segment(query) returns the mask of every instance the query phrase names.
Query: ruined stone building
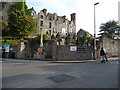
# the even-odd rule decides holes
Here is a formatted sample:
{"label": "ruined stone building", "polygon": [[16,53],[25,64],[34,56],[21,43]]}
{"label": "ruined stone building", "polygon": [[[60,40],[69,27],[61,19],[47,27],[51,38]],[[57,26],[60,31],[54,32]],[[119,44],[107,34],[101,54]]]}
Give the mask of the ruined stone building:
{"label": "ruined stone building", "polygon": [[[16,0],[1,0],[1,4],[2,2],[1,7],[2,10],[0,12],[0,18],[6,21],[8,20],[8,10],[10,6],[11,5],[15,2],[17,2]],[[20,2],[20,1],[23,2],[23,1],[26,2],[26,0],[19,0],[18,2]]]}
{"label": "ruined stone building", "polygon": [[[65,35],[69,34],[73,35],[76,34],[76,13],[72,13],[71,16],[71,20],[69,20],[65,17],[67,16],[58,16],[57,13],[52,13],[54,14],[50,13],[47,13],[47,9],[44,9],[42,10],[38,13],[36,13],[35,9],[32,14],[33,16],[37,21],[37,34],[40,33],[38,34],[42,33],[44,34],[48,33],[50,35],[54,34],[55,36],[58,32],[61,36],[67,36]],[[6,21],[8,20],[8,12],[9,6],[15,2],[15,0],[11,0],[11,2],[4,2],[5,4],[3,9],[2,10],[1,12],[0,10],[0,17],[1,15],[0,19],[1,18]],[[23,0],[25,1],[27,0]]]}
{"label": "ruined stone building", "polygon": [[58,16],[55,12],[54,14],[50,13],[47,13],[47,9],[44,9],[42,10],[37,14],[35,10],[34,10],[32,14],[37,21],[37,33],[41,33],[45,34],[48,33],[50,35],[54,34],[55,36],[58,32],[61,36],[67,36],[65,35],[70,34],[72,35],[76,34],[76,13],[71,14],[71,18],[70,22],[67,18],[66,20],[66,16]]}
{"label": "ruined stone building", "polygon": [[2,6],[2,10],[0,12],[0,18],[6,21],[8,20],[8,12],[9,6],[13,3],[11,2],[6,2],[2,3],[2,4],[1,8]]}

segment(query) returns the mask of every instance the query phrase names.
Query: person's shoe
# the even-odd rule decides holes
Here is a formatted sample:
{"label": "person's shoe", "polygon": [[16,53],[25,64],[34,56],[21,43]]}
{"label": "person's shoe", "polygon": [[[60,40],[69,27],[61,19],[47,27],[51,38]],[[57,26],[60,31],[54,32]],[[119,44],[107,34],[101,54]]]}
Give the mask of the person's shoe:
{"label": "person's shoe", "polygon": [[105,63],[105,60],[102,60],[101,63]]}
{"label": "person's shoe", "polygon": [[106,62],[108,61],[107,59]]}
{"label": "person's shoe", "polygon": [[102,60],[101,63],[104,63],[104,60]]}

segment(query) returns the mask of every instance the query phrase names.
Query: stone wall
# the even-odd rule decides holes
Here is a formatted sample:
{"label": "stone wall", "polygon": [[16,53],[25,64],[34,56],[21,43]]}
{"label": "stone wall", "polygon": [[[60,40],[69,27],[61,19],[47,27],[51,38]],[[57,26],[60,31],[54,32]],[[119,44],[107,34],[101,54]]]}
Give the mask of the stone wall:
{"label": "stone wall", "polygon": [[[15,58],[28,58],[32,57],[36,47],[37,47],[36,44],[35,46],[33,42],[34,47],[30,45],[32,44],[29,42],[25,43],[23,42],[19,42],[18,45],[11,45],[12,49],[13,47],[13,51],[15,54]],[[38,45],[38,44],[37,43],[37,45]]]}
{"label": "stone wall", "polygon": [[[47,58],[55,60],[83,60],[92,59],[91,53],[93,49],[91,48],[93,47],[87,47],[75,46],[76,47],[76,51],[70,51],[70,48],[74,46],[58,45],[57,46],[57,42],[55,40],[51,40],[47,42],[45,46],[44,44],[43,50],[44,48],[45,56],[46,60]],[[34,42],[22,43],[24,42],[20,43],[15,47],[13,47],[13,49],[15,53],[15,57],[18,58],[24,59],[27,58],[35,58],[37,57],[33,57],[34,52],[36,51],[39,46],[39,43]],[[79,50],[77,49],[84,49],[84,52]]]}
{"label": "stone wall", "polygon": [[101,39],[100,48],[103,47],[104,48],[106,52],[108,57],[120,56],[120,40],[116,40],[107,38],[108,37],[104,37]]}
{"label": "stone wall", "polygon": [[[81,60],[92,59],[91,51],[92,52],[93,52],[93,48],[89,46],[83,46],[85,47],[77,46],[76,45],[77,50],[75,51],[70,51],[71,46],[61,45],[57,45],[57,41],[53,40],[49,40],[51,41],[46,41],[48,42],[44,43],[44,47],[43,47],[45,54],[45,58],[49,58],[55,60]],[[33,56],[35,52],[35,50],[36,52],[39,46],[40,48],[40,46],[39,42],[30,41],[26,43],[20,43],[16,46],[10,46],[13,48],[13,52],[15,52],[15,57],[18,58],[36,58],[34,57]],[[102,38],[100,42],[100,46],[97,50],[97,58],[100,58],[99,51],[100,53],[100,48],[103,47],[107,53],[107,56],[110,57],[116,56],[120,56],[120,40],[115,40],[104,37],[105,38]],[[78,48],[82,48],[86,51],[83,53],[78,51]]]}
{"label": "stone wall", "polygon": [[[92,53],[93,51],[91,50],[94,50],[90,47],[86,47],[78,46],[74,46],[77,47],[77,50],[75,51],[70,51],[70,47],[73,47],[71,46],[57,46],[57,59],[60,60],[88,60],[92,59],[91,51]],[[78,50],[78,48],[80,48],[86,50],[83,52]]]}
{"label": "stone wall", "polygon": [[[71,46],[61,45],[57,45],[57,42],[53,40],[53,41],[48,43],[48,46],[45,47],[45,51],[47,58],[52,58],[54,60],[83,60],[92,59],[91,51],[92,53],[93,51],[92,47],[83,46],[85,47],[77,46]],[[75,51],[71,51],[70,48],[72,47],[76,47],[76,50]],[[83,49],[85,51],[83,52],[77,49],[81,49],[82,50]]]}
{"label": "stone wall", "polygon": [[17,58],[24,58],[25,57],[25,53],[28,51],[25,51],[26,47],[27,46],[23,43],[25,42],[19,42],[16,49],[15,56]]}

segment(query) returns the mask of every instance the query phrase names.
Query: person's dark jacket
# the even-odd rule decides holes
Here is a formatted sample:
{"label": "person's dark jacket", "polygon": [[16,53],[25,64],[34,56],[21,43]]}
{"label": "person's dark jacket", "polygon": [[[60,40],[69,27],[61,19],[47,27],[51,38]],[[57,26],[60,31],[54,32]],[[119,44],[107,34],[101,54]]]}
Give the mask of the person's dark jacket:
{"label": "person's dark jacket", "polygon": [[105,55],[105,51],[102,49],[100,52],[100,54],[101,56]]}

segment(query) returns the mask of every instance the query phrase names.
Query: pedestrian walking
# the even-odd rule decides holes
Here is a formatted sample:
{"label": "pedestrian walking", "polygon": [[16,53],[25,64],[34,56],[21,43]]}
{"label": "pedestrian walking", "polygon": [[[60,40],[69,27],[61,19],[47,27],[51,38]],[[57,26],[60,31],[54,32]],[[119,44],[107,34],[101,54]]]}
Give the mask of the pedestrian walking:
{"label": "pedestrian walking", "polygon": [[106,55],[104,50],[103,47],[102,47],[100,51],[101,61],[102,59],[101,63],[105,63],[105,57]]}
{"label": "pedestrian walking", "polygon": [[106,63],[108,61],[107,54],[106,50],[104,49],[103,49],[105,53],[105,55]]}

